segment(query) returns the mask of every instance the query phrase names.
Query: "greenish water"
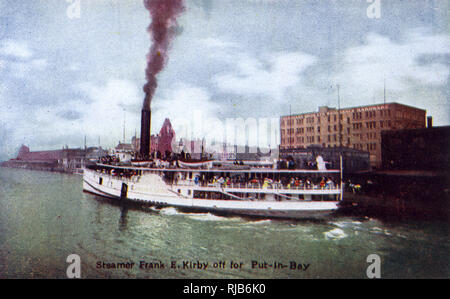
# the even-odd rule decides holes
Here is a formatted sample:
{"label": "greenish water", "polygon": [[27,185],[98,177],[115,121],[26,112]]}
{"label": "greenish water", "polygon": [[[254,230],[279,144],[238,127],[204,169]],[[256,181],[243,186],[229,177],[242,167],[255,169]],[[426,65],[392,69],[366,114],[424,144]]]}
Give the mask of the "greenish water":
{"label": "greenish water", "polygon": [[[339,217],[319,222],[306,221],[302,222],[263,220],[251,220],[238,217],[221,217],[206,213],[198,214],[182,213],[170,207],[160,210],[142,209],[134,205],[118,204],[106,199],[82,192],[82,177],[78,175],[0,168],[0,278],[66,278],[67,256],[74,253],[81,257],[81,278],[304,278],[366,278],[366,269],[370,265],[366,260],[368,255],[377,254],[381,259],[381,278],[449,278],[448,248],[448,222],[419,221],[397,222],[383,222],[376,219]],[[107,269],[107,263],[135,263],[131,269]],[[207,269],[182,268],[198,262],[208,263]],[[291,262],[308,266],[305,270],[291,269]],[[148,268],[161,262],[165,268]],[[141,261],[148,264],[147,270],[139,267]],[[231,261],[238,264],[240,268],[231,268]],[[275,268],[275,262],[286,267]],[[263,268],[265,262],[273,267]],[[256,267],[252,268],[252,262],[257,262]],[[173,261],[176,268],[170,268]]]}

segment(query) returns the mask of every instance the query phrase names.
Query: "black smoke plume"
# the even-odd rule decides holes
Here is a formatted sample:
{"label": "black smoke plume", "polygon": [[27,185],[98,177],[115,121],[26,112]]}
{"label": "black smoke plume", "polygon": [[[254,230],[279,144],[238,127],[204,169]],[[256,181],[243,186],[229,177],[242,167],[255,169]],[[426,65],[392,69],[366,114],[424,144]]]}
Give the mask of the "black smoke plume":
{"label": "black smoke plume", "polygon": [[177,25],[176,18],[185,10],[183,0],[144,0],[144,5],[149,12],[152,20],[150,25],[147,29],[151,36],[152,40],[152,44],[149,53],[147,54],[146,83],[143,88],[146,95],[144,102],[143,109],[150,109],[150,105],[157,86],[157,75],[164,67],[167,61],[170,43],[177,31]]}

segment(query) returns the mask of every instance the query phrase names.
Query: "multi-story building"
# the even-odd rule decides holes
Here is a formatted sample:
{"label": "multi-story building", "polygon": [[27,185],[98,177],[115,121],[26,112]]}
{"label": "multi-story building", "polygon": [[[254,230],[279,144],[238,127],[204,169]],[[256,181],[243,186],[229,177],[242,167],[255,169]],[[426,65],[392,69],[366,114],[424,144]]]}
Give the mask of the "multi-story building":
{"label": "multi-story building", "polygon": [[383,131],[381,135],[382,141],[382,163],[384,169],[399,170],[412,170],[442,172],[447,172],[448,177],[450,173],[450,126],[436,127],[429,126],[425,129],[411,129],[401,130]]}
{"label": "multi-story building", "polygon": [[319,145],[323,147],[346,147],[369,152],[371,166],[377,168],[381,167],[381,131],[386,130],[390,130],[420,128],[424,128],[426,120],[426,111],[418,108],[396,103],[385,103],[375,105],[345,108],[338,109],[325,106],[319,108],[318,112],[307,113],[292,115],[282,116],[280,120],[281,140],[280,150],[287,149],[306,148],[312,145]]}

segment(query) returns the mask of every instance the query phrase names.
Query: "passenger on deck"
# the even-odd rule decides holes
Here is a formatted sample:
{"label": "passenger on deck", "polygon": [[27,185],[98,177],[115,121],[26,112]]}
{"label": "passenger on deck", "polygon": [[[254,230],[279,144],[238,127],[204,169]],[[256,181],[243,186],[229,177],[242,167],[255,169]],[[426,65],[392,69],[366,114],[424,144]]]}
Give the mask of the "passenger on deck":
{"label": "passenger on deck", "polygon": [[326,182],[324,177],[323,176],[320,182],[320,188],[323,189],[325,188]]}
{"label": "passenger on deck", "polygon": [[224,180],[223,176],[222,178],[221,176],[217,182],[219,183],[219,186],[223,187],[224,185],[225,180]]}
{"label": "passenger on deck", "polygon": [[318,170],[326,170],[326,163],[323,159],[322,156],[318,155],[316,159],[317,167]]}
{"label": "passenger on deck", "polygon": [[325,188],[329,189],[333,189],[334,187],[334,183],[329,177],[327,181],[326,180]]}
{"label": "passenger on deck", "polygon": [[312,184],[310,180],[308,179],[306,179],[306,183],[304,184],[306,184],[306,188],[309,189],[313,188],[312,187]]}
{"label": "passenger on deck", "polygon": [[226,179],[226,183],[227,187],[230,187],[231,185],[231,180],[228,176]]}

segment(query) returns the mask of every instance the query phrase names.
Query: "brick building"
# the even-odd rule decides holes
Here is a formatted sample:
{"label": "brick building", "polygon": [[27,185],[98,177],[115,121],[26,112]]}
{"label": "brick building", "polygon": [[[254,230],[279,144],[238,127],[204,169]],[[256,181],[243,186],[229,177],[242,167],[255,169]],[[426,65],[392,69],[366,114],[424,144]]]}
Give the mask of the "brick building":
{"label": "brick building", "polygon": [[166,118],[162,126],[158,135],[157,144],[157,151],[164,155],[167,152],[173,153],[172,144],[172,143],[175,139],[175,132],[173,128],[172,127],[170,120]]}
{"label": "brick building", "polygon": [[444,126],[442,127],[430,127],[419,129],[412,129],[385,131],[382,132],[382,161],[384,169],[397,170],[415,170],[438,171],[450,172],[450,126]]}
{"label": "brick building", "polygon": [[[176,136],[175,132],[171,124],[170,119],[166,118],[160,130],[159,134],[156,135],[152,134],[150,140],[150,153],[153,155],[158,152],[163,155],[167,152],[173,152],[172,146],[172,142],[175,140]],[[140,138],[132,137],[132,143],[131,141],[132,149],[136,152],[140,152]]]}
{"label": "brick building", "polygon": [[293,115],[281,116],[280,121],[281,139],[280,150],[287,149],[306,148],[312,145],[318,145],[324,147],[346,147],[369,152],[371,166],[377,168],[381,167],[381,131],[391,130],[421,128],[425,128],[426,116],[426,111],[418,108],[396,103],[385,103],[385,104],[345,108],[340,109],[332,108],[326,106],[320,107],[318,112],[306,113]]}
{"label": "brick building", "polygon": [[17,157],[1,164],[7,167],[55,171],[72,172],[85,166],[86,164],[95,162],[98,158],[107,154],[107,151],[100,148],[93,147],[81,149],[82,148],[69,148],[66,146],[59,150],[30,151],[29,147],[22,145],[19,150]]}

